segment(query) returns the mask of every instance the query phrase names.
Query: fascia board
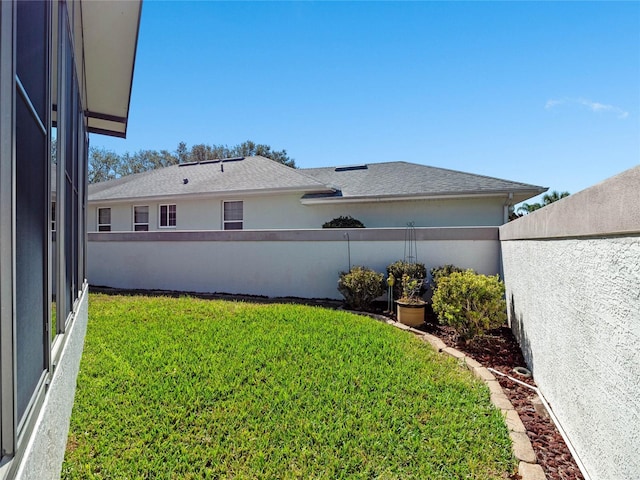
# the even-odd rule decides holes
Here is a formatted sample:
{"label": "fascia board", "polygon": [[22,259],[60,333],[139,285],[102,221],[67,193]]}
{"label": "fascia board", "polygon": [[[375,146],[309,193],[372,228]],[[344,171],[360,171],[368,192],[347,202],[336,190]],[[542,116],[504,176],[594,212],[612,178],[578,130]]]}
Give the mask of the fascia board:
{"label": "fascia board", "polygon": [[505,198],[511,193],[519,197],[524,195],[528,199],[545,191],[531,190],[533,191],[518,191],[484,192],[456,194],[409,195],[392,195],[339,197],[302,199],[300,200],[303,205],[335,204],[350,203],[393,202],[398,201],[442,200],[476,198]]}

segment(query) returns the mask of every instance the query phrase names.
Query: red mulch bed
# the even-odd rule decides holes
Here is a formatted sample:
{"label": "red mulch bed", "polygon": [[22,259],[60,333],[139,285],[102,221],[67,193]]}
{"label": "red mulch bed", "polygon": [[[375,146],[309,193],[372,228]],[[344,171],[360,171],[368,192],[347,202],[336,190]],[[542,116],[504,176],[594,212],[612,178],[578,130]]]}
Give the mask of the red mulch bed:
{"label": "red mulch bed", "polygon": [[[501,376],[495,375],[502,388],[518,413],[526,429],[539,463],[542,467],[548,479],[555,480],[584,479],[567,446],[554,424],[540,404],[534,391]],[[489,332],[486,336],[465,343],[458,340],[456,333],[451,327],[439,325],[433,314],[428,311],[426,323],[418,329],[438,337],[448,346],[458,349],[478,361],[485,367],[489,367],[536,387],[534,380],[517,374],[512,370],[516,367],[527,367],[521,351],[510,329],[506,326]]]}

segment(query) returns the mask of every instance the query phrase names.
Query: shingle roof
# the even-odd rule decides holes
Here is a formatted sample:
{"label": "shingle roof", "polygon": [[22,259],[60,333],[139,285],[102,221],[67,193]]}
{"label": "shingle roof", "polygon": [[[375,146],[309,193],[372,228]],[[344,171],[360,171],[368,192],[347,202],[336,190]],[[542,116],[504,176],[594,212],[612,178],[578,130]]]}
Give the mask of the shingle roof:
{"label": "shingle roof", "polygon": [[399,161],[399,162],[372,163],[366,165],[346,167],[331,167],[303,169],[304,173],[327,185],[335,187],[339,191],[334,194],[306,195],[305,198],[329,198],[333,197],[346,199],[353,198],[407,196],[457,196],[503,194],[513,193],[515,201],[523,201],[547,190],[544,187],[441,168]]}
{"label": "shingle roof", "polygon": [[264,157],[257,156],[238,159],[230,159],[172,166],[89,185],[89,201],[110,200],[150,197],[164,197],[178,195],[191,195],[242,192],[284,190],[304,192],[328,190],[323,183],[296,170]]}
{"label": "shingle roof", "polygon": [[513,194],[515,203],[526,200],[547,190],[543,187],[496,178],[406,162],[373,163],[359,166],[294,169],[260,156],[230,159],[172,166],[89,185],[89,201],[116,200],[151,197],[167,197],[179,195],[224,194],[285,190],[305,193],[303,200],[345,201],[358,199],[365,201],[372,198],[461,196]]}

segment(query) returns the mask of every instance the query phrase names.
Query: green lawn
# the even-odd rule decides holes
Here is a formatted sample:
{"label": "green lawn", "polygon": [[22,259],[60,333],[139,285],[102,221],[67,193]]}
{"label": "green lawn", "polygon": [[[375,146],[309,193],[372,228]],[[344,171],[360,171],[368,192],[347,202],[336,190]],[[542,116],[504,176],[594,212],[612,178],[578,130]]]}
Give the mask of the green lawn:
{"label": "green lawn", "polygon": [[474,479],[497,478],[515,469],[507,430],[499,412],[490,405],[488,390],[452,359],[443,357],[409,334],[366,317],[314,307],[291,305],[262,305],[181,298],[90,295],[90,317],[62,476],[66,479],[100,479],[301,478]]}

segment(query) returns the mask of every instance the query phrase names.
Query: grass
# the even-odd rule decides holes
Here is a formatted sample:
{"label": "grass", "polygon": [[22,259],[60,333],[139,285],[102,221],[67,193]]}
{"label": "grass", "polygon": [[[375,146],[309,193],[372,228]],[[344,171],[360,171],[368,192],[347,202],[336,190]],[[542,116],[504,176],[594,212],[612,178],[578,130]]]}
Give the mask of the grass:
{"label": "grass", "polygon": [[488,389],[452,360],[435,353],[429,346],[406,333],[366,317],[314,307],[290,305],[262,305],[180,298],[90,295],[89,322],[62,476],[67,479],[331,478],[366,478],[473,479],[500,478],[515,468],[506,427],[500,413],[490,405]]}
{"label": "grass", "polygon": [[52,300],[51,305],[51,317],[52,321],[51,334],[52,341],[55,337],[57,333],[57,323],[56,325],[57,319],[57,309],[56,302]]}

